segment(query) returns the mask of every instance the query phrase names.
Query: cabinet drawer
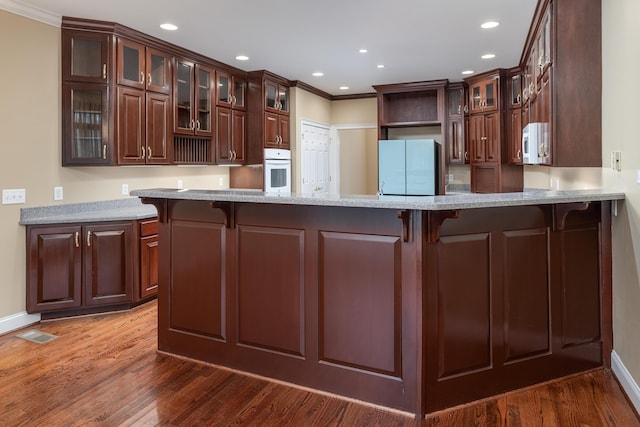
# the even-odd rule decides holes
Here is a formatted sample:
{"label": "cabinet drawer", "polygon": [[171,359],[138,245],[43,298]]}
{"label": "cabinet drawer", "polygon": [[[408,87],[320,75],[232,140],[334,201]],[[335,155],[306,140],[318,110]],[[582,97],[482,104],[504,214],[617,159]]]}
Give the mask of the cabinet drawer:
{"label": "cabinet drawer", "polygon": [[158,222],[157,218],[152,220],[148,220],[142,221],[140,223],[140,235],[141,237],[153,235],[158,233]]}

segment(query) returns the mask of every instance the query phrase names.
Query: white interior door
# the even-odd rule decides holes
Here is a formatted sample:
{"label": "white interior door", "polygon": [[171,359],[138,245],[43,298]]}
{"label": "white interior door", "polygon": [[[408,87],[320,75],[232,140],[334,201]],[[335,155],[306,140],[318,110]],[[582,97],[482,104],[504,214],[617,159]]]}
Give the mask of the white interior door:
{"label": "white interior door", "polygon": [[302,184],[301,188],[303,193],[316,193],[323,194],[329,192],[330,180],[330,163],[329,158],[330,136],[330,127],[302,121],[302,127],[301,143],[302,165],[301,170]]}

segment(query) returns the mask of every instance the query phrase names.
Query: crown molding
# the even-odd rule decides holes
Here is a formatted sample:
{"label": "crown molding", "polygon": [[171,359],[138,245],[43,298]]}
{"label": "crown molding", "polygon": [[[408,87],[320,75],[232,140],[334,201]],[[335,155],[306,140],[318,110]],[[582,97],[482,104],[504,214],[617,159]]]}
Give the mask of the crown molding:
{"label": "crown molding", "polygon": [[62,18],[61,16],[42,9],[38,8],[13,0],[0,0],[0,9],[34,20],[60,28]]}

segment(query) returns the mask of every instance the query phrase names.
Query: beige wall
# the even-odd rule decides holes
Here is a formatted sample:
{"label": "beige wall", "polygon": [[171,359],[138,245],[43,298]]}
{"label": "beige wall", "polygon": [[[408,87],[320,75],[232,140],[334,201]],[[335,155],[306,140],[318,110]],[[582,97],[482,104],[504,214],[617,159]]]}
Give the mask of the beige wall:
{"label": "beige wall", "polygon": [[[220,167],[148,167],[62,168],[60,138],[60,29],[0,10],[0,56],[2,64],[0,83],[0,189],[26,188],[26,205],[0,205],[0,294],[0,319],[25,311],[25,228],[19,225],[20,207],[27,207],[122,198],[121,187],[125,182],[131,189],[158,187],[176,187],[178,179],[182,178],[185,188],[228,188],[228,169]],[[53,202],[53,186],[64,186],[64,202]],[[224,184],[218,184],[221,177]]]}
{"label": "beige wall", "polygon": [[618,214],[613,223],[614,349],[637,383],[640,383],[640,186],[636,180],[640,164],[640,145],[637,127],[640,110],[637,97],[639,91],[637,74],[640,67],[640,56],[637,51],[640,40],[640,27],[637,22],[640,15],[640,2],[636,0],[603,0],[603,165],[609,165],[610,151],[622,151],[622,172],[616,172],[603,167],[602,178],[604,185],[625,192],[626,200],[619,205]]}

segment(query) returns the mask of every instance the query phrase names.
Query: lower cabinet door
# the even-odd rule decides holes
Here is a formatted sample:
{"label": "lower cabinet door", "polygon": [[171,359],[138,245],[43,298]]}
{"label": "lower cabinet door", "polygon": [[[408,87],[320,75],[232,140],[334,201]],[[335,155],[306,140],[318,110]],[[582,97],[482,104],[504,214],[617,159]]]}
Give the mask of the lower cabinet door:
{"label": "lower cabinet door", "polygon": [[84,305],[98,305],[131,302],[133,293],[133,268],[131,248],[133,247],[133,223],[112,223],[108,224],[83,227],[84,239]]}
{"label": "lower cabinet door", "polygon": [[156,294],[158,286],[158,235],[151,235],[140,239],[140,298],[145,298]]}
{"label": "lower cabinet door", "polygon": [[27,311],[31,313],[76,308],[82,306],[81,289],[82,279],[81,226],[54,226],[52,227],[27,227]]}

